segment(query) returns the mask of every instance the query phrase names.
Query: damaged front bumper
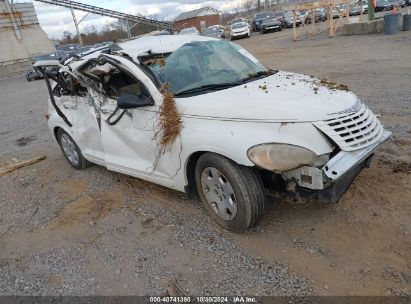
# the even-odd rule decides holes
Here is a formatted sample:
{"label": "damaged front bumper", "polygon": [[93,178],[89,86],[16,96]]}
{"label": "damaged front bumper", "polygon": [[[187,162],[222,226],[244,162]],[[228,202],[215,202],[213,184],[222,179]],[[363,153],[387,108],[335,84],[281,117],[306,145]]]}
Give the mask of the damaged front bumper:
{"label": "damaged front bumper", "polygon": [[285,172],[282,175],[287,182],[296,182],[295,191],[303,197],[308,197],[327,202],[336,202],[348,188],[354,179],[364,167],[368,167],[374,153],[391,135],[390,131],[384,130],[379,141],[363,149],[349,152],[345,151],[341,151],[328,161],[328,163],[321,169],[314,167],[303,166],[296,169]]}

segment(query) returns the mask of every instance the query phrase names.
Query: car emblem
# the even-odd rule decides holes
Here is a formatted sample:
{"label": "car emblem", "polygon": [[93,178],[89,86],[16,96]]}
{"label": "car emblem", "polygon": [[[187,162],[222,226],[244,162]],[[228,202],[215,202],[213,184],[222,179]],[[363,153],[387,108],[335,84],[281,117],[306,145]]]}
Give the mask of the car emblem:
{"label": "car emblem", "polygon": [[343,114],[347,114],[357,112],[359,111],[362,105],[362,102],[358,100],[357,100],[355,104],[352,106],[342,111],[326,114],[328,115]]}

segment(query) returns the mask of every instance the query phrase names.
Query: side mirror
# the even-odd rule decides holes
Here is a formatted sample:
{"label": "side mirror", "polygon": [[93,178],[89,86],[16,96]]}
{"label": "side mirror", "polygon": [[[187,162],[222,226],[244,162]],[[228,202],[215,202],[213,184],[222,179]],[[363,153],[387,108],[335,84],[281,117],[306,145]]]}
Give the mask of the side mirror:
{"label": "side mirror", "polygon": [[151,105],[153,105],[152,99],[146,96],[140,96],[129,93],[123,93],[118,97],[117,104],[118,108],[122,109],[126,109],[137,108],[146,106]]}

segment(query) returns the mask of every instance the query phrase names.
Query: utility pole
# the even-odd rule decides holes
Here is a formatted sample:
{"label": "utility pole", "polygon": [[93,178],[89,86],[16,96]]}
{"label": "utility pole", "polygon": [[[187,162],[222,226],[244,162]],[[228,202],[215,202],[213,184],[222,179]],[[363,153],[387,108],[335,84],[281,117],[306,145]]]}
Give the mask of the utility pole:
{"label": "utility pole", "polygon": [[368,20],[370,21],[374,20],[374,0],[368,0]]}
{"label": "utility pole", "polygon": [[257,12],[260,13],[261,7],[261,5],[260,0],[258,0],[257,3]]}
{"label": "utility pole", "polygon": [[82,20],[79,22],[78,23],[73,9],[74,8],[70,8],[71,10],[72,15],[76,30],[78,39],[81,46],[82,45],[83,47],[83,42],[81,37],[78,25]]}

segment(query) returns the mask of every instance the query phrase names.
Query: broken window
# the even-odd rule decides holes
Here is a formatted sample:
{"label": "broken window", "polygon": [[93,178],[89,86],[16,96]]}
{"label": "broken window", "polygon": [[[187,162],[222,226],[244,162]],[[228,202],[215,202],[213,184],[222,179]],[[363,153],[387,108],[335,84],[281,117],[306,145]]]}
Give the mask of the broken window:
{"label": "broken window", "polygon": [[112,99],[117,99],[121,95],[126,93],[131,94],[138,96],[149,96],[147,91],[140,81],[135,78],[132,74],[119,68],[108,62],[101,65],[93,64],[87,67],[83,70],[83,74],[85,74],[94,80],[101,84],[106,96]]}

